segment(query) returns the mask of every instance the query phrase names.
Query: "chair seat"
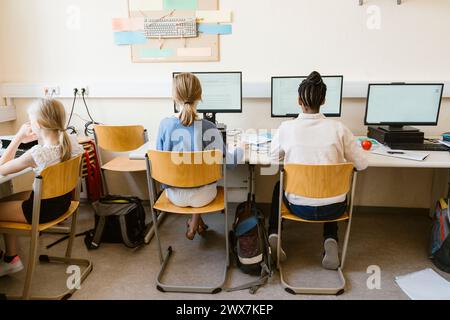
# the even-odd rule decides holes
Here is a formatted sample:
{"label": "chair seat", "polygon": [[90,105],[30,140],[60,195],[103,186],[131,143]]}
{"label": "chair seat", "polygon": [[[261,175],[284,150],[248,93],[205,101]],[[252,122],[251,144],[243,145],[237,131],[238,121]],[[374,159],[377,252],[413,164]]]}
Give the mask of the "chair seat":
{"label": "chair seat", "polygon": [[[57,219],[53,221],[39,225],[38,229],[39,231],[43,231],[48,229],[62,222],[67,219],[75,212],[79,205],[79,201],[72,201],[70,206],[67,212]],[[32,225],[30,224],[24,223],[4,222],[0,222],[0,229],[12,229],[26,231],[31,231],[32,229]]]}
{"label": "chair seat", "polygon": [[145,160],[130,160],[128,156],[120,156],[113,159],[102,166],[102,169],[111,171],[126,172],[133,172],[146,171],[146,165]]}
{"label": "chair seat", "polygon": [[217,195],[213,202],[203,207],[198,208],[188,207],[179,207],[171,203],[167,197],[166,192],[162,192],[160,196],[154,205],[154,209],[164,212],[182,214],[202,214],[213,213],[221,211],[225,209],[224,195],[224,191],[223,187],[217,187]]}
{"label": "chair seat", "polygon": [[347,211],[340,217],[338,219],[332,220],[317,221],[313,220],[307,220],[300,218],[295,215],[293,215],[285,205],[286,204],[282,203],[281,211],[282,217],[283,219],[307,223],[318,223],[335,222],[344,221],[349,219],[349,215]]}

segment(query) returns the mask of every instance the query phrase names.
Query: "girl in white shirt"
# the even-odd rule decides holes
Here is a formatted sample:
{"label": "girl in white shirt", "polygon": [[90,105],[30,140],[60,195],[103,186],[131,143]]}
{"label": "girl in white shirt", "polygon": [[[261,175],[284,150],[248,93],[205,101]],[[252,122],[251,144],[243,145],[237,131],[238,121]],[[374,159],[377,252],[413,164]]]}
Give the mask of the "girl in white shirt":
{"label": "girl in white shirt", "polygon": [[[362,150],[357,144],[351,131],[340,122],[325,118],[320,112],[320,108],[325,102],[327,87],[318,72],[313,72],[300,85],[298,91],[299,95],[298,102],[302,111],[297,119],[284,122],[280,127],[271,144],[271,155],[278,160],[284,160],[284,163],[313,164],[336,164],[348,162],[352,162],[358,170],[364,170],[368,164]],[[345,212],[347,207],[345,194],[336,197],[323,199],[307,198],[285,192],[283,201],[293,214],[305,220],[333,220],[339,218]],[[331,269],[337,269],[339,265],[337,238],[338,226],[336,222],[324,223],[324,245],[325,253],[322,263],[324,268]],[[274,257],[276,257],[276,248],[278,227],[279,183],[274,187],[271,215],[269,222],[269,239]],[[282,250],[280,258],[285,259],[286,255]]]}
{"label": "girl in white shirt", "polygon": [[[65,130],[66,115],[64,107],[58,100],[41,100],[31,106],[28,112],[31,121],[23,125],[3,155],[0,159],[0,175],[6,175],[19,172],[29,167],[33,168],[37,176],[47,167],[69,159],[74,156],[81,154],[83,149],[76,141],[75,137],[69,137]],[[27,223],[32,224],[33,192],[16,194],[1,200],[0,205],[0,221],[7,222]],[[4,234],[6,253],[0,252],[0,276],[22,271],[23,265],[17,253],[16,236]],[[46,223],[57,219],[67,211],[71,203],[72,197],[72,191],[67,194],[56,198],[42,200],[41,207],[40,223]],[[16,152],[20,144],[36,140],[38,137],[42,144],[37,145],[15,160]]]}

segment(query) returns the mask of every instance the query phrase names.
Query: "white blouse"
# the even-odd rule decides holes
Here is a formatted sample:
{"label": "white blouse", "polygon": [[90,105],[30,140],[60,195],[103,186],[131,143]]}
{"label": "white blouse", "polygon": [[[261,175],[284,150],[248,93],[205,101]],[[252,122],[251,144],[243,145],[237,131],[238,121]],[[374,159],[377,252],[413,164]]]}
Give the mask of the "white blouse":
{"label": "white blouse", "polygon": [[[61,154],[61,147],[58,145],[36,145],[26,152],[30,154],[36,165],[36,168],[34,168],[35,173],[39,174],[48,166],[56,164],[60,162]],[[76,136],[70,135],[71,148],[72,152],[71,151],[72,157],[78,156],[83,153],[83,149],[81,145],[77,141]]]}
{"label": "white blouse", "polygon": [[[338,121],[326,118],[321,114],[300,114],[297,119],[283,122],[273,139],[271,145],[271,155],[274,160],[284,160],[285,164],[289,163],[308,164],[336,164],[348,162],[352,162],[357,170],[364,170],[368,165],[367,159],[361,147],[359,147],[353,134],[345,125]],[[322,206],[345,201],[346,194],[331,198],[323,198],[319,199],[302,197],[294,194],[286,193],[286,196],[290,203],[295,205],[314,206]]]}

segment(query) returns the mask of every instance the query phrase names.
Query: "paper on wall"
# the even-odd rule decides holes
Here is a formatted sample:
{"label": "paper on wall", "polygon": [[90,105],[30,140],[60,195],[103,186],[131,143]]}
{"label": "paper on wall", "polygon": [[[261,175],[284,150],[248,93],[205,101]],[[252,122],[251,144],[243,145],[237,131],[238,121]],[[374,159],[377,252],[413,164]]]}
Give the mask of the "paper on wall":
{"label": "paper on wall", "polygon": [[230,23],[232,19],[231,11],[219,10],[199,10],[197,11],[196,12],[196,17],[200,22],[205,23]]}

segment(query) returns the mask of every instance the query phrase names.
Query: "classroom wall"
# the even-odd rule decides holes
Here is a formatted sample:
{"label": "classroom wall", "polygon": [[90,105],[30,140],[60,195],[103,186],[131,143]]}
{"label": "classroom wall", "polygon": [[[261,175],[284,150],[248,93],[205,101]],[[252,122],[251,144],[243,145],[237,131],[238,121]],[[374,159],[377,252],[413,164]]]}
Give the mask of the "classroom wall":
{"label": "classroom wall", "polygon": [[[450,27],[450,0],[423,1],[415,0],[404,0],[404,4],[397,6],[394,0],[367,0],[361,8],[356,0],[337,1],[333,0],[221,0],[221,8],[234,11],[233,35],[221,37],[221,61],[212,63],[160,64],[131,64],[130,48],[114,46],[111,25],[112,17],[127,17],[127,0],[1,0],[0,5],[0,82],[17,83],[78,83],[83,86],[93,82],[110,82],[169,81],[172,71],[242,70],[246,82],[258,82],[269,81],[271,75],[305,74],[314,69],[326,74],[344,74],[347,81],[450,81],[450,42],[446,41]],[[372,169],[360,176],[358,205],[428,207],[430,199],[431,170],[406,170]],[[160,118],[171,115],[173,105],[169,99],[93,99],[88,101],[95,119],[104,123],[115,124],[141,123],[149,129],[150,136],[154,138]],[[220,115],[219,120],[237,128],[276,128],[282,120],[270,118],[270,101],[266,99],[244,99],[244,114]],[[356,134],[363,134],[367,131],[363,125],[364,99],[344,99],[342,121]],[[32,100],[26,99],[15,99],[18,115],[16,123],[0,124],[0,134],[11,133],[26,119],[26,108]],[[447,131],[450,124],[450,99],[445,99],[438,127],[423,128],[428,135],[435,135]],[[269,202],[273,177],[258,178],[259,200]],[[80,101],[76,109],[75,124],[82,129],[80,117],[88,118]],[[72,24],[74,15],[80,9],[80,25]],[[378,29],[371,29],[366,25],[377,25],[377,11],[381,18]],[[70,109],[71,101],[63,99],[66,108]]]}

